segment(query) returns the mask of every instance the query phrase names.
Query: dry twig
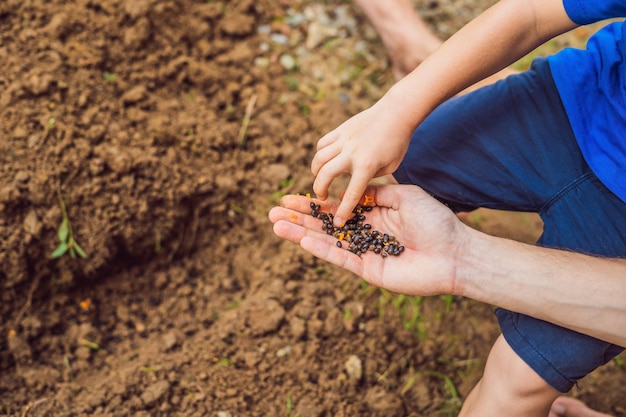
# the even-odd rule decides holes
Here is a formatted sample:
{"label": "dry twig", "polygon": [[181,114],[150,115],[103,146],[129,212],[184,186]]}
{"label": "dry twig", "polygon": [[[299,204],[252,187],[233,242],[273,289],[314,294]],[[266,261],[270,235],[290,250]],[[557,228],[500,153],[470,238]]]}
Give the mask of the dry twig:
{"label": "dry twig", "polygon": [[247,136],[247,132],[249,124],[257,99],[257,95],[253,94],[250,98],[246,108],[245,114],[241,126],[238,139],[239,147],[243,148],[245,145]]}

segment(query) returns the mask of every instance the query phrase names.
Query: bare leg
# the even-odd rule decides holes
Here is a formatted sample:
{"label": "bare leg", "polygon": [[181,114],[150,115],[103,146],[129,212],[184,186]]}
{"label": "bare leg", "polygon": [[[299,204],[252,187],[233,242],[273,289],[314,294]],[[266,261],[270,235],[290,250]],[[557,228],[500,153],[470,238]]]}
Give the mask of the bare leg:
{"label": "bare leg", "polygon": [[365,14],[380,36],[390,58],[395,78],[399,80],[409,73],[441,45],[442,41],[430,31],[414,8],[412,0],[355,0],[356,4]]}
{"label": "bare leg", "polygon": [[459,417],[495,417],[499,416],[518,417],[544,417],[548,415],[551,405],[560,394],[534,372],[510,347],[501,335],[494,345],[488,358],[483,377],[469,395],[464,404]]}
{"label": "bare leg", "polygon": [[572,398],[561,397],[554,401],[549,414],[549,417],[611,417],[610,415],[598,412],[591,409],[580,401]]}
{"label": "bare leg", "polygon": [[[442,40],[432,33],[415,9],[411,0],[355,0],[356,4],[365,14],[380,36],[391,61],[394,77],[399,80],[412,71],[442,44]],[[505,69],[464,91],[467,92],[484,85],[489,84],[516,72],[509,69]]]}

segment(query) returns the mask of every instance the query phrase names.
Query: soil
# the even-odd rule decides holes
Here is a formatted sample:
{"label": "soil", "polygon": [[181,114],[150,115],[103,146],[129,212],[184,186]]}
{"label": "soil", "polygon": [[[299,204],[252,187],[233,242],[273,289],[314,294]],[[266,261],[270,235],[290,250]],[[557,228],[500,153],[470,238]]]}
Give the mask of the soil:
{"label": "soil", "polygon": [[[0,415],[63,416],[187,415],[192,416],[393,416],[454,415],[481,372],[489,347],[499,332],[490,306],[454,297],[413,298],[389,293],[363,284],[359,278],[320,261],[273,235],[266,214],[284,193],[311,191],[309,164],[319,136],[380,97],[393,81],[384,50],[372,29],[351,4],[306,1],[80,0],[5,0],[0,3],[0,251]],[[620,358],[581,381],[571,394],[614,416],[626,416],[624,367]],[[479,211],[469,216],[468,223],[486,232],[530,242],[541,232],[541,222],[532,214]],[[416,4],[436,32],[446,37],[488,5],[481,1],[425,2]],[[71,236],[87,256],[51,256],[54,250]],[[57,233],[65,216],[73,234]]]}

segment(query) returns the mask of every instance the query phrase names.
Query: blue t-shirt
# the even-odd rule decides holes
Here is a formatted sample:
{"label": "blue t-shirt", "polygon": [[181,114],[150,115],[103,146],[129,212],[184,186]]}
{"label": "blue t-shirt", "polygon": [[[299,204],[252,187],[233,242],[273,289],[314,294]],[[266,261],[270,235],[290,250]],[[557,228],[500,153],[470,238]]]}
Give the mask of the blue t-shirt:
{"label": "blue t-shirt", "polygon": [[[622,200],[626,201],[626,22],[618,22],[610,24],[591,37],[585,50],[567,48],[548,58],[553,77],[583,156],[593,171],[604,184]],[[587,24],[610,18],[626,17],[626,0],[563,0],[568,16],[577,24]]]}

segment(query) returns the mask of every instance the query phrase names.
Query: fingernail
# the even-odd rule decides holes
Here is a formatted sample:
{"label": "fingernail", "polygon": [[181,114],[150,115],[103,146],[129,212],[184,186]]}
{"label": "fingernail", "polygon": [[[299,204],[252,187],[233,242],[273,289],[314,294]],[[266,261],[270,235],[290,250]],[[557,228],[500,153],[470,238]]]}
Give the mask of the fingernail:
{"label": "fingernail", "polygon": [[567,408],[563,405],[558,403],[552,405],[551,412],[555,413],[555,414],[560,416],[565,415],[566,409]]}

